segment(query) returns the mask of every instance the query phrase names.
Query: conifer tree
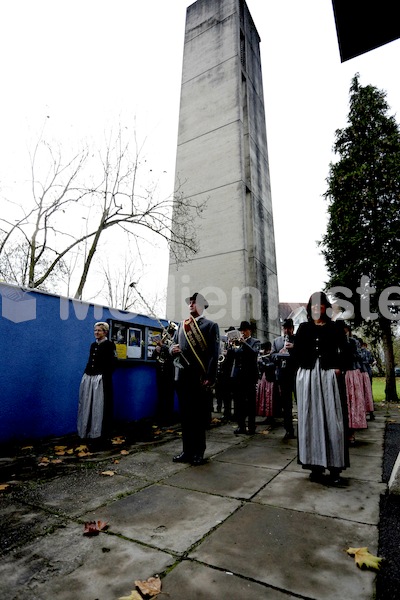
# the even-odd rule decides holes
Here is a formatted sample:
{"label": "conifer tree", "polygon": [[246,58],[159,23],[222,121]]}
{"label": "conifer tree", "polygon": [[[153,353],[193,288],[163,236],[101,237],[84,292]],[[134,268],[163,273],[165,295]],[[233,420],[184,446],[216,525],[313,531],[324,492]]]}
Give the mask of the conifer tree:
{"label": "conifer tree", "polygon": [[354,323],[373,339],[382,341],[385,357],[386,379],[386,401],[398,401],[394,374],[393,329],[400,317],[400,130],[394,117],[388,114],[389,108],[386,98],[386,93],[371,85],[361,86],[358,73],[352,80],[350,90],[350,107],[347,127],[335,131],[334,150],[338,157],[337,162],[331,164],[327,180],[328,188],[324,195],[329,204],[327,232],[320,243],[330,278],[329,287],[339,286],[351,290],[352,297],[345,293],[341,296],[352,303],[355,310]]}

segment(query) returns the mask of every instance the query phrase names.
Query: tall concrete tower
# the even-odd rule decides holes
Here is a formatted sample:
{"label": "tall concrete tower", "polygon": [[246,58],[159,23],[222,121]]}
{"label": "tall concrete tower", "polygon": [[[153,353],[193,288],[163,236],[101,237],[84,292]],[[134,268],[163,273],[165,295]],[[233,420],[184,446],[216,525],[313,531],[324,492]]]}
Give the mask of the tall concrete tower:
{"label": "tall concrete tower", "polygon": [[238,326],[241,320],[251,320],[261,341],[279,335],[277,274],[260,54],[260,38],[244,0],[198,0],[187,8],[176,165],[176,186],[184,196],[205,204],[205,209],[196,222],[199,250],[188,263],[179,264],[170,256],[167,302],[167,317],[176,321],[188,315],[185,297],[196,291],[202,293],[210,303],[207,316],[218,323],[222,330],[231,325]]}

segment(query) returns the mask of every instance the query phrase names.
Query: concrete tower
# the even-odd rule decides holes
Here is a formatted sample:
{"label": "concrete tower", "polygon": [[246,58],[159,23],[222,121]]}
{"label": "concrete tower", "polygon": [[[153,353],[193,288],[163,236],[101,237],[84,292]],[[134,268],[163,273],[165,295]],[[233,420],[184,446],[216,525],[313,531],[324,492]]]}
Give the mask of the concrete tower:
{"label": "concrete tower", "polygon": [[169,270],[167,306],[167,318],[179,321],[188,314],[185,298],[195,291],[201,292],[210,303],[206,316],[219,323],[221,330],[231,325],[238,326],[241,320],[251,320],[256,327],[256,334],[262,341],[279,335],[277,274],[261,66],[259,46],[260,38],[244,0],[198,0],[187,8],[176,165],[176,186],[184,196],[207,204],[202,215],[195,218],[200,251],[187,263],[177,265],[171,254]]}

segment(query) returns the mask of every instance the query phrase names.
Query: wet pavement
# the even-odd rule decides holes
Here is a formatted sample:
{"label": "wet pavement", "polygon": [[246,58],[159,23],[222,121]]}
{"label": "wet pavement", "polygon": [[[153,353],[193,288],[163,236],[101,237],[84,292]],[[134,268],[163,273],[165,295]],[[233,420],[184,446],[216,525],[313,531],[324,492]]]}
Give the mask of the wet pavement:
{"label": "wet pavement", "polygon": [[[173,463],[171,458],[182,450],[178,427],[157,431],[153,441],[132,443],[124,438],[107,450],[79,456],[79,441],[72,439],[54,440],[39,452],[34,448],[20,448],[17,456],[0,456],[0,473],[6,486],[0,493],[1,544],[0,599],[5,600],[112,600],[130,596],[136,581],[160,575],[162,595],[171,600],[246,600],[250,598],[280,600],[292,598],[335,600],[353,598],[372,600],[375,596],[376,572],[359,569],[345,549],[367,546],[372,555],[378,553],[379,498],[387,492],[387,484],[381,480],[385,423],[400,422],[399,406],[381,405],[377,407],[375,420],[368,423],[368,429],[358,432],[355,445],[350,448],[350,468],[343,473],[347,486],[337,487],[308,481],[308,473],[297,464],[297,441],[283,441],[284,431],[280,423],[274,427],[259,422],[255,436],[233,435],[236,423],[216,424],[207,433],[206,464],[199,466]],[[107,523],[107,527],[94,536],[84,535],[84,524],[90,521]]]}

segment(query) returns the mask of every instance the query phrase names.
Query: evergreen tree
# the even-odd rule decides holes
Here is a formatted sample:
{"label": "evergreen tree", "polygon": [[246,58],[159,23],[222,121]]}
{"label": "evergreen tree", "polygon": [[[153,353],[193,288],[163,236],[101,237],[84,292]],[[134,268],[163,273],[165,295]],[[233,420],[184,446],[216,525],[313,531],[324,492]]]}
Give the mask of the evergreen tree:
{"label": "evergreen tree", "polygon": [[350,108],[347,127],[335,131],[334,151],[339,157],[337,162],[331,165],[327,180],[328,188],[324,195],[329,204],[327,232],[320,243],[330,278],[329,287],[342,286],[351,290],[352,296],[347,291],[341,296],[355,306],[354,325],[361,327],[364,333],[373,339],[382,341],[385,356],[386,378],[386,400],[398,401],[394,376],[393,327],[399,320],[400,275],[400,129],[394,117],[388,115],[389,107],[386,101],[386,93],[371,85],[361,86],[356,73],[350,88]]}

